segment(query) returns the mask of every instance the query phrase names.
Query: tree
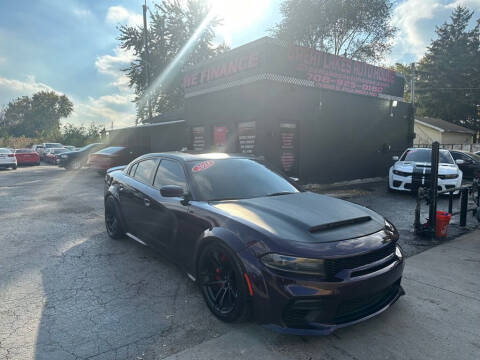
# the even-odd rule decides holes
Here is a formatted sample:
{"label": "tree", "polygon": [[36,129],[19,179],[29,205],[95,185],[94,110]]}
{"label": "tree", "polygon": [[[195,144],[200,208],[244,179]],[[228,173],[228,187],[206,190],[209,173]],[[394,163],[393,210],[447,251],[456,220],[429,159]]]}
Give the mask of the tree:
{"label": "tree", "polygon": [[474,121],[475,105],[480,103],[480,25],[479,21],[471,28],[468,28],[474,13],[459,5],[453,12],[448,22],[436,28],[437,39],[433,40],[424,56],[419,63],[418,70],[418,80],[416,84],[416,90],[419,95],[419,104],[426,115],[439,118],[478,130],[478,124]]}
{"label": "tree", "polygon": [[12,101],[5,107],[4,114],[4,123],[6,132],[10,135],[15,136],[35,137],[49,135],[55,135],[59,133],[60,127],[60,119],[68,117],[73,112],[73,103],[64,95],[60,95],[52,91],[41,91],[36,93],[32,97],[26,96],[20,97]]}
{"label": "tree", "polygon": [[378,61],[391,49],[391,41],[397,29],[390,24],[393,3],[389,0],[285,0],[280,7],[282,19],[271,31],[273,35],[283,40],[300,45],[362,61]]}
{"label": "tree", "polygon": [[225,44],[216,47],[212,44],[215,37],[214,29],[221,23],[219,19],[213,18],[195,40],[192,47],[170,73],[164,73],[177,55],[188,41],[200,27],[209,12],[206,2],[201,0],[189,0],[184,6],[177,0],[164,0],[159,4],[154,4],[154,11],[150,13],[150,19],[147,38],[148,56],[145,50],[143,28],[128,26],[124,25],[119,28],[120,32],[119,40],[123,49],[133,52],[135,60],[124,70],[130,80],[129,85],[134,88],[136,96],[135,100],[137,107],[137,118],[142,122],[148,120],[148,103],[143,101],[149,77],[153,81],[161,76],[163,80],[150,97],[154,115],[182,108],[183,102],[182,67],[194,64],[212,57],[226,49]]}
{"label": "tree", "polygon": [[104,136],[105,132],[105,128],[98,126],[93,123],[91,123],[87,129],[82,125],[76,127],[71,124],[64,124],[62,131],[62,137],[58,140],[64,144],[73,145],[78,147],[86,145],[90,143],[98,142]]}

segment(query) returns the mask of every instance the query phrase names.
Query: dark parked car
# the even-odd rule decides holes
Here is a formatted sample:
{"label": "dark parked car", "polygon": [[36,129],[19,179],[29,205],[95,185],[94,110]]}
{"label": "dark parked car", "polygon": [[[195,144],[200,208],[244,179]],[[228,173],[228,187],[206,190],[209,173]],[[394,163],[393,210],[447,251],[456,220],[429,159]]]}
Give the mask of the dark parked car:
{"label": "dark parked car", "polygon": [[98,170],[99,172],[103,173],[109,168],[121,165],[127,164],[131,161],[137,157],[142,154],[129,148],[121,146],[111,146],[96,152],[89,155],[87,165],[89,168]]}
{"label": "dark parked car", "polygon": [[455,150],[450,150],[452,157],[456,160],[463,160],[463,163],[458,165],[461,170],[462,170],[464,178],[472,179],[475,177],[480,177],[480,156],[474,153],[469,152],[465,151]]}
{"label": "dark parked car", "polygon": [[338,328],[365,320],[386,310],[404,293],[400,284],[404,265],[403,254],[397,243],[399,235],[394,226],[378,214],[364,207],[335,198],[304,191],[292,181],[252,158],[222,154],[159,153],[141,156],[125,167],[108,170],[105,179],[105,219],[107,231],[110,237],[117,239],[126,235],[143,244],[147,244],[165,254],[182,268],[190,278],[198,283],[206,303],[213,314],[223,321],[231,322],[251,315],[258,322],[278,331],[296,334],[327,334]]}
{"label": "dark parked car", "polygon": [[77,170],[81,168],[87,164],[88,157],[91,153],[96,152],[103,148],[105,145],[101,143],[95,143],[84,146],[78,150],[66,152],[62,154],[59,159],[59,166],[65,168],[69,170]]}
{"label": "dark parked car", "polygon": [[44,155],[44,159],[47,163],[55,165],[58,164],[60,154],[70,151],[68,149],[64,148],[50,148],[48,149],[47,149]]}

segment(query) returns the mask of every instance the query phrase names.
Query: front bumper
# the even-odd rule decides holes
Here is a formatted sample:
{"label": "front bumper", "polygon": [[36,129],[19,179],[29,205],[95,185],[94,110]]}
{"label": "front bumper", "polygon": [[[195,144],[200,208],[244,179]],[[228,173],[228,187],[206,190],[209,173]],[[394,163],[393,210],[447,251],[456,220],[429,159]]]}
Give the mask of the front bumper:
{"label": "front bumper", "polygon": [[342,270],[335,281],[320,281],[295,275],[280,275],[265,268],[262,269],[263,284],[259,285],[257,280],[254,292],[253,307],[254,316],[258,322],[267,328],[283,333],[299,335],[326,335],[339,328],[351,325],[368,319],[375,316],[388,309],[404,292],[401,286],[401,279],[404,267],[404,260],[393,255],[389,257],[352,270]]}
{"label": "front bumper", "polygon": [[[412,183],[412,176],[408,176],[404,177],[399,175],[391,174],[389,177],[389,185],[390,189],[394,190],[403,191],[412,191],[413,188]],[[461,186],[462,179],[460,176],[455,179],[438,179],[438,191],[443,191]]]}

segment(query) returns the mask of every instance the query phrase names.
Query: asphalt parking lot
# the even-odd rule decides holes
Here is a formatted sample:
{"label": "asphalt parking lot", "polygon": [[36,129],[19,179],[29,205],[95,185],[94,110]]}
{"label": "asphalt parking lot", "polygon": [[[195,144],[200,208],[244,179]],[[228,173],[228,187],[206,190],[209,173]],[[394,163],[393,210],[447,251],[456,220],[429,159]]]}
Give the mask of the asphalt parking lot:
{"label": "asphalt parking lot", "polygon": [[[408,302],[400,300],[389,312],[350,329],[341,330],[326,338],[299,338],[272,333],[254,324],[229,325],[222,323],[211,315],[195,285],[177,268],[149,249],[131,240],[113,241],[106,236],[103,220],[103,177],[85,170],[77,173],[49,166],[39,166],[0,172],[0,359],[138,359],[191,358],[192,351],[198,351],[198,359],[216,358],[213,351],[223,351],[222,359],[229,354],[227,349],[241,347],[237,352],[245,358],[326,359],[408,358],[397,348],[388,349],[374,342],[363,344],[369,350],[359,354],[353,352],[340,341],[359,332],[372,332],[377,336],[391,336],[391,328],[383,329],[382,322],[408,316]],[[413,198],[400,194],[387,194],[383,185],[369,184],[350,189],[331,189],[326,192],[369,206],[390,218],[401,230],[403,244],[409,254],[418,253],[438,243],[415,238],[411,232]],[[475,345],[468,339],[466,358],[474,358]],[[258,347],[265,353],[250,354],[248,349]],[[422,346],[415,346],[416,354],[421,354]],[[400,326],[409,326],[405,319]],[[380,352],[373,352],[377,345]]]}

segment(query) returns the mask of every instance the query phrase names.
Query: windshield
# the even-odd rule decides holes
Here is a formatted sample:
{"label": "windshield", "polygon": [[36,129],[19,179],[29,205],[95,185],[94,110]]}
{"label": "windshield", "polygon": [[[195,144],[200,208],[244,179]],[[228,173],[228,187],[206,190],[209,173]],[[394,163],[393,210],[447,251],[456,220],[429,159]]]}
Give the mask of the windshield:
{"label": "windshield", "polygon": [[8,149],[4,148],[0,148],[0,153],[10,153],[12,152]]}
{"label": "windshield", "polygon": [[112,154],[120,151],[126,148],[123,147],[109,147],[97,152],[97,154]]}
{"label": "windshield", "polygon": [[98,143],[92,143],[94,144],[90,144],[83,147],[77,150],[80,151],[84,151],[92,148],[96,146],[100,146],[102,144]]}
{"label": "windshield", "polygon": [[45,146],[45,148],[56,148],[63,147],[63,145],[59,143],[46,143]]}
{"label": "windshield", "polygon": [[[431,163],[431,149],[418,148],[420,149],[408,149],[401,157],[400,161],[409,161],[416,162]],[[453,159],[450,154],[447,150],[440,150],[439,155],[439,163],[443,163],[452,164],[454,163]]]}
{"label": "windshield", "polygon": [[236,199],[244,199],[257,197],[279,195],[298,192],[300,191],[283,177],[256,161],[249,159],[223,159],[219,160],[195,161],[187,162],[187,168],[191,175],[192,179],[192,185],[199,200],[206,201]]}
{"label": "windshield", "polygon": [[63,153],[69,151],[68,149],[54,149],[52,152],[52,153],[57,154]]}

